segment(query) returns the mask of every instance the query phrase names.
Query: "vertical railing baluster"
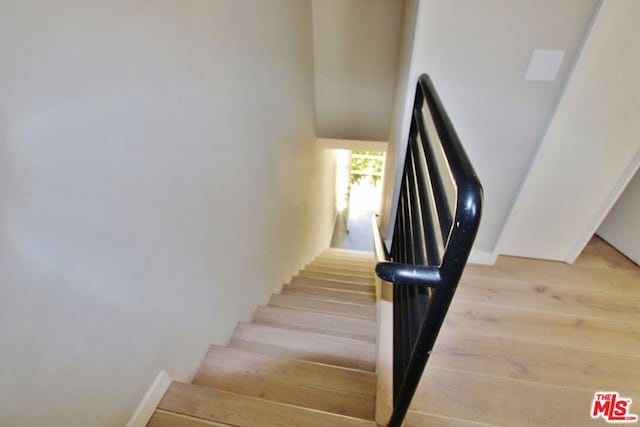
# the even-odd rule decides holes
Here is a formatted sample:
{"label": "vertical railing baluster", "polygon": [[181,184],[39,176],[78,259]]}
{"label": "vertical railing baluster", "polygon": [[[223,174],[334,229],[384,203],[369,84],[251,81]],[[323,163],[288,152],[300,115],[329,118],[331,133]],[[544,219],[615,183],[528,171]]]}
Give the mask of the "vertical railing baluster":
{"label": "vertical railing baluster", "polygon": [[[482,199],[482,188],[446,114],[429,78],[423,74],[417,85],[397,206],[390,255],[392,260],[382,259],[384,264],[394,263],[392,269],[384,268],[385,272],[396,271],[404,282],[395,280],[376,270],[383,279],[393,282],[393,410],[388,426],[396,427],[401,425],[434,344],[459,280],[478,229]],[[443,179],[451,180],[456,194],[453,213]],[[431,268],[430,273],[419,280],[412,278],[417,271],[424,268]],[[429,135],[423,113],[430,114],[430,125],[438,135]],[[436,159],[434,150],[441,150],[447,163],[444,168]],[[383,246],[379,232],[376,232],[376,248]]]}

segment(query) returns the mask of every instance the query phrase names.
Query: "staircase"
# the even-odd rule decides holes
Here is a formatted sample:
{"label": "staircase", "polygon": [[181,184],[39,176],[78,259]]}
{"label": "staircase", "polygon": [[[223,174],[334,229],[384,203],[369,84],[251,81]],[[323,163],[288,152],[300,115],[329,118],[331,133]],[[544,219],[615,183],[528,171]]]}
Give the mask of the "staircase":
{"label": "staircase", "polygon": [[376,309],[372,254],[331,248],[325,251],[286,285],[280,294],[274,294],[267,305],[258,307],[251,323],[239,323],[228,346],[211,346],[191,384],[173,382],[149,422],[148,427],[261,426],[374,426],[375,396]]}

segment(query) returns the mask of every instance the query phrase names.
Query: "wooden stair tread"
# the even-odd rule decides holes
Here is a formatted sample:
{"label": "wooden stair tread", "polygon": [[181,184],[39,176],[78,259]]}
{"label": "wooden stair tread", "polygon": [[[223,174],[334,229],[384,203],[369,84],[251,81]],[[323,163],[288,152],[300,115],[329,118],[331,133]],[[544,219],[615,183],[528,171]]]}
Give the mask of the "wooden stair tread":
{"label": "wooden stair tread", "polygon": [[324,288],[316,286],[307,286],[295,284],[296,285],[284,285],[281,292],[283,294],[292,294],[303,295],[321,298],[327,300],[333,300],[341,302],[348,302],[362,304],[375,304],[376,300],[375,294],[371,293],[336,289]]}
{"label": "wooden stair tread", "polygon": [[307,310],[350,317],[375,320],[376,316],[376,306],[369,304],[358,304],[346,302],[342,302],[327,300],[300,295],[288,294],[273,294],[269,301],[269,306],[274,306],[292,308],[303,310]]}
{"label": "wooden stair tread", "polygon": [[365,420],[301,407],[233,393],[204,386],[173,382],[159,405],[159,409],[170,412],[241,427],[253,427],[258,426],[273,427],[298,426],[302,427],[351,426],[357,427],[366,426],[376,426],[373,421]]}
{"label": "wooden stair tread", "polygon": [[204,385],[227,391],[344,415],[373,420],[376,381],[374,373],[273,356],[234,348],[211,346],[192,383]]}
{"label": "wooden stair tread", "polygon": [[375,261],[359,261],[347,260],[339,258],[317,258],[314,260],[314,264],[331,265],[346,268],[352,268],[356,270],[366,271],[370,271],[374,270],[375,266]]}
{"label": "wooden stair tread", "polygon": [[292,277],[290,284],[301,284],[307,286],[315,286],[324,288],[346,290],[361,292],[375,293],[375,285],[371,284],[348,283],[348,282],[330,280],[305,276],[297,276]]}
{"label": "wooden stair tread", "polygon": [[374,280],[374,269],[366,270],[355,270],[351,267],[341,267],[312,264],[307,265],[304,269],[305,271],[334,274],[352,277],[364,278]]}
{"label": "wooden stair tread", "polygon": [[319,256],[334,256],[354,258],[363,259],[373,259],[373,251],[363,251],[350,249],[338,248],[331,247],[324,250]]}
{"label": "wooden stair tread", "polygon": [[146,427],[225,427],[230,425],[206,420],[172,412],[168,412],[163,410],[156,410],[153,414]]}
{"label": "wooden stair tread", "polygon": [[289,308],[268,306],[259,306],[254,313],[253,322],[256,323],[272,325],[285,328],[296,329],[349,337],[375,342],[376,338],[376,322],[371,320],[340,316],[324,313],[299,310]]}
{"label": "wooden stair tread", "polygon": [[373,285],[374,283],[374,277],[361,277],[338,274],[334,273],[313,271],[307,270],[303,270],[298,273],[299,276],[305,277],[309,277],[339,281],[350,283],[357,283]]}
{"label": "wooden stair tread", "polygon": [[348,269],[352,271],[362,272],[363,271],[372,271],[376,263],[375,261],[362,263],[360,262],[351,262],[348,260],[332,258],[324,258],[318,257],[311,261],[309,265],[318,266],[326,266],[344,269]]}
{"label": "wooden stair tread", "polygon": [[434,427],[492,427],[491,424],[482,423],[450,417],[446,417],[438,415],[430,414],[409,410],[403,423],[403,427],[421,427],[425,426]]}
{"label": "wooden stair tread", "polygon": [[318,333],[281,328],[265,325],[240,322],[237,327],[229,346],[249,350],[259,351],[274,355],[280,355],[286,357],[369,371],[373,371],[375,363],[375,344],[369,341]]}

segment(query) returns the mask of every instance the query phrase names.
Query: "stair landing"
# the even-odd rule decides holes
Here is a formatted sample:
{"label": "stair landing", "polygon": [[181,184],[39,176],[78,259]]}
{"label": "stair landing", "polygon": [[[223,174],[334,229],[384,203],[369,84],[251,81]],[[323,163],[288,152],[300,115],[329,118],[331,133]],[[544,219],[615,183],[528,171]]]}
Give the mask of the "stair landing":
{"label": "stair landing", "polygon": [[274,294],[267,305],[256,308],[252,323],[239,323],[228,347],[211,346],[191,384],[173,382],[149,422],[147,427],[262,426],[374,426],[376,320],[373,256],[369,253],[339,249],[327,249],[285,286],[280,294]]}

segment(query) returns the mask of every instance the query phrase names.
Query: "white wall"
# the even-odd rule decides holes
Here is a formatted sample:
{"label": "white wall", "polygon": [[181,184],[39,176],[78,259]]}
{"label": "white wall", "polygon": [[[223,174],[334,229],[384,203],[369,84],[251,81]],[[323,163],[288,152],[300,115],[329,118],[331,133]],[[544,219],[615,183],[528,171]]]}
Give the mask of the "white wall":
{"label": "white wall", "polygon": [[[403,96],[396,95],[394,116],[401,110],[400,126],[393,126],[389,140],[390,152],[395,150],[398,165],[403,160],[408,132],[409,109],[401,100],[410,104],[418,76],[425,72],[430,74],[466,150],[477,171],[485,191],[484,213],[474,250],[490,259],[518,191],[549,120],[598,0],[533,0],[516,2],[509,0],[421,0],[419,5],[407,85]],[[556,81],[552,83],[525,82],[523,78],[532,50],[538,48],[567,50]],[[388,183],[384,197],[393,205],[397,199],[397,187]],[[397,87],[401,95],[405,84],[402,80]]]}
{"label": "white wall", "polygon": [[636,263],[640,265],[640,172],[636,172],[634,176],[600,226],[597,231],[598,235],[604,239],[615,247]]}
{"label": "white wall", "polygon": [[405,0],[405,4],[402,25],[401,39],[398,59],[392,112],[383,181],[381,215],[381,230],[388,241],[393,233],[393,223],[396,212],[399,189],[396,184],[401,180],[406,147],[406,140],[408,136],[410,111],[412,107],[415,88],[415,82],[410,81],[410,70],[414,53],[413,49],[417,26],[419,0]]}
{"label": "white wall", "polygon": [[317,136],[325,138],[356,139],[386,141],[388,136],[394,86],[403,2],[394,0],[313,0],[314,64],[315,69]]}
{"label": "white wall", "polygon": [[0,3],[0,343],[0,426],[123,426],[159,370],[166,368],[174,379],[189,381],[210,343],[225,344],[238,320],[248,319],[257,304],[265,302],[268,295],[330,241],[334,205],[331,154],[316,142],[314,128],[313,66],[310,0],[145,0],[133,2],[121,0],[17,0]]}
{"label": "white wall", "polygon": [[381,141],[355,140],[341,139],[318,138],[318,142],[328,149],[350,150],[354,151],[362,150],[369,151],[386,152],[387,146],[387,142]]}
{"label": "white wall", "polygon": [[522,256],[573,262],[593,234],[640,163],[640,84],[637,79],[640,74],[640,29],[637,24],[640,13],[640,2],[633,0],[604,0],[587,38],[582,52],[528,176],[500,245],[501,253]]}

